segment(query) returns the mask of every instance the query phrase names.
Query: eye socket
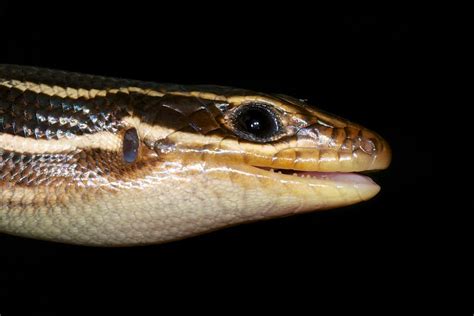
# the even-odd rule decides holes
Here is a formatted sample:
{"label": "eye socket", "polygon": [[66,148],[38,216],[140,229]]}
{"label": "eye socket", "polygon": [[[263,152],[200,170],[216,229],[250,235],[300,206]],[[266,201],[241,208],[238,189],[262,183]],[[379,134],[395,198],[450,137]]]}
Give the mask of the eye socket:
{"label": "eye socket", "polygon": [[125,132],[123,142],[123,158],[125,162],[129,163],[133,163],[136,159],[138,155],[139,143],[139,139],[136,128],[130,128]]}
{"label": "eye socket", "polygon": [[233,119],[234,123],[235,133],[239,136],[245,139],[256,142],[265,142],[271,140],[274,136],[278,135],[281,129],[281,124],[275,112],[271,110],[266,105],[256,103],[241,106],[236,112]]}

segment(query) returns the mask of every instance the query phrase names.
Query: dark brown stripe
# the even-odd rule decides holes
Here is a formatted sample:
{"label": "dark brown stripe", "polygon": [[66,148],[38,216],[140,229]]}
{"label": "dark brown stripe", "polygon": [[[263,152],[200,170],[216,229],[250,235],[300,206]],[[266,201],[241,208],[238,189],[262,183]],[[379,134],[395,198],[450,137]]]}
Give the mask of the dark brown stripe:
{"label": "dark brown stripe", "polygon": [[58,97],[26,90],[24,92],[16,88],[10,88],[0,85],[0,133],[5,133],[17,136],[41,139],[59,139],[76,135],[91,134],[102,131],[118,132],[123,126],[122,117],[134,115],[139,117],[142,122],[152,125],[158,125],[179,130],[190,125],[195,131],[204,134],[220,127],[216,120],[221,113],[212,101],[199,99],[195,97],[168,95],[161,97],[156,97],[135,93],[128,94],[120,92],[108,95],[104,97],[98,96],[91,99],[80,98],[76,99]]}
{"label": "dark brown stripe", "polygon": [[117,131],[121,126],[120,119],[128,114],[127,107],[134,102],[134,98],[142,97],[142,95],[130,95],[123,93],[119,93],[104,97],[98,97],[91,99],[75,99],[58,97],[26,90],[24,92],[18,89],[0,86],[0,132],[18,136],[40,139],[60,139],[65,136],[91,134],[101,131]]}
{"label": "dark brown stripe", "polygon": [[138,180],[148,175],[156,164],[160,163],[156,155],[150,155],[150,150],[146,149],[135,163],[126,163],[122,156],[122,152],[111,152],[98,149],[78,150],[73,152],[53,154],[38,154],[18,153],[0,150],[0,185],[13,185],[17,187],[29,187],[71,185],[81,187],[95,187],[117,181],[125,182]]}
{"label": "dark brown stripe", "polygon": [[135,80],[122,79],[76,73],[35,67],[14,65],[8,65],[2,64],[0,67],[0,79],[27,81],[39,84],[41,83],[53,86],[68,87],[78,89],[80,88],[89,90],[92,89],[102,90],[107,89],[117,89],[121,87],[128,87],[132,86],[147,89],[153,89],[160,91],[162,85],[151,82],[146,82]]}

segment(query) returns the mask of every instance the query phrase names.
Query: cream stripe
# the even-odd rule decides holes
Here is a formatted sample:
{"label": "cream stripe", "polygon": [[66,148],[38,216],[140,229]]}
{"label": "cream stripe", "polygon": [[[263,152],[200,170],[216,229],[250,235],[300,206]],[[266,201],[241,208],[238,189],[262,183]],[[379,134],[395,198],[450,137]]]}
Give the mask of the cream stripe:
{"label": "cream stripe", "polygon": [[199,98],[212,101],[222,101],[227,102],[227,97],[208,92],[194,91],[185,92],[179,91],[176,91],[167,93],[168,94],[180,96],[190,97],[191,96],[198,98]]}
{"label": "cream stripe", "polygon": [[95,149],[101,149],[111,151],[120,151],[122,144],[122,139],[120,135],[107,132],[98,132],[98,133],[79,136],[70,139],[48,140],[41,139],[39,140],[6,134],[0,134],[0,149],[21,153],[30,153],[34,154],[49,153],[54,153],[69,152],[78,149],[86,149],[90,148]]}
{"label": "cream stripe", "polygon": [[68,97],[74,99],[82,98],[87,99],[92,99],[98,96],[100,97],[104,97],[110,94],[116,94],[120,92],[125,94],[136,93],[154,97],[161,97],[167,94],[189,97],[193,97],[213,101],[220,101],[238,104],[248,101],[262,101],[277,106],[284,106],[281,102],[262,96],[257,95],[237,96],[233,96],[227,97],[209,92],[195,91],[182,92],[184,91],[174,91],[164,92],[155,90],[150,88],[146,89],[132,86],[101,90],[95,89],[87,89],[56,86],[57,85],[52,86],[41,83],[41,84],[28,81],[10,80],[0,79],[0,85],[9,88],[15,88],[23,91],[31,91],[37,93],[42,93],[51,96],[57,96],[63,98]]}
{"label": "cream stripe", "polygon": [[[102,149],[112,151],[119,151],[122,147],[122,135],[109,132],[104,131],[96,133],[72,137],[74,138],[52,139],[50,140],[29,138],[7,134],[0,133],[0,149],[21,153],[25,152],[34,154],[47,153],[58,153],[90,148]],[[139,133],[139,137],[144,140],[149,139],[154,140],[163,139],[176,131],[174,129],[158,126],[154,126],[141,122],[138,117],[131,117],[129,116],[122,119],[125,126],[131,127],[135,127]]]}
{"label": "cream stripe", "polygon": [[82,98],[87,99],[91,99],[97,97],[97,96],[104,97],[110,94],[116,94],[120,92],[125,94],[136,93],[154,97],[161,97],[166,94],[190,97],[194,97],[214,101],[221,101],[235,103],[239,103],[245,101],[254,101],[259,100],[269,102],[271,101],[266,98],[261,96],[235,96],[228,98],[224,96],[208,92],[196,91],[182,92],[184,91],[177,91],[163,92],[152,89],[146,89],[130,86],[103,90],[91,89],[87,90],[81,88],[77,89],[68,87],[54,86],[47,85],[43,83],[39,84],[28,81],[10,80],[0,79],[0,85],[9,88],[15,88],[23,91],[31,91],[37,93],[42,93],[51,96],[57,96],[63,98],[68,97],[74,99]]}
{"label": "cream stripe", "polygon": [[[112,151],[117,151],[121,150],[122,144],[122,135],[109,132],[103,131],[97,133],[78,136],[71,138],[53,139],[49,140],[41,139],[37,139],[0,133],[0,149],[21,153],[25,152],[34,154],[37,153],[58,153],[72,151],[78,149],[83,149],[94,148]],[[182,133],[170,128],[142,123],[138,117],[128,117],[121,119],[126,127],[135,127],[139,134],[140,139],[153,141],[166,138],[171,135],[177,133],[180,135],[189,133]],[[221,139],[202,135],[191,135],[187,137],[193,137],[202,142],[209,142]]]}
{"label": "cream stripe", "polygon": [[105,97],[108,94],[116,94],[120,92],[128,94],[132,92],[155,97],[162,97],[165,93],[152,89],[145,89],[137,87],[125,87],[103,90],[92,89],[88,90],[80,88],[78,89],[68,87],[52,86],[44,84],[39,84],[27,81],[9,80],[0,80],[0,85],[9,88],[15,88],[23,91],[31,91],[37,93],[42,93],[51,96],[57,96],[63,98],[68,97],[74,99],[82,98],[87,99],[91,99],[97,96]]}

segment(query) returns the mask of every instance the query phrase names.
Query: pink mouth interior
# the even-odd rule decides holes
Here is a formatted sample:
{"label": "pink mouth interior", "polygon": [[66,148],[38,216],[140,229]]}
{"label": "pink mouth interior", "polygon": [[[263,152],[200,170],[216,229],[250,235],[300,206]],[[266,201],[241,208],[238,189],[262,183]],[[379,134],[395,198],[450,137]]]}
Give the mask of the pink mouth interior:
{"label": "pink mouth interior", "polygon": [[355,173],[339,172],[328,172],[306,171],[291,170],[281,169],[275,170],[268,168],[260,168],[265,170],[270,171],[296,176],[304,178],[312,178],[324,180],[333,181],[341,183],[362,184],[376,184],[370,177]]}
{"label": "pink mouth interior", "polygon": [[374,184],[373,180],[369,177],[355,173],[333,172],[316,172],[298,171],[294,171],[294,175],[295,174],[301,177],[309,177],[326,180],[341,182],[349,183],[366,184]]}

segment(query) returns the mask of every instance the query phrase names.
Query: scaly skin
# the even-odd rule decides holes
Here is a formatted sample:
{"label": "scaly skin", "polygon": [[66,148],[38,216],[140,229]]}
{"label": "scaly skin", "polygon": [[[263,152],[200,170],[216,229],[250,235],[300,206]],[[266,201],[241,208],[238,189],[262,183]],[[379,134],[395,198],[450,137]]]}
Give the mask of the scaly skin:
{"label": "scaly skin", "polygon": [[[384,169],[390,164],[390,147],[380,136],[358,125],[308,106],[301,101],[279,95],[274,96],[230,88],[202,86],[186,87],[83,75],[28,67],[0,65],[0,232],[29,237],[75,244],[101,246],[128,246],[167,242],[241,223],[305,212],[339,207],[370,199],[381,189],[367,177],[348,173]],[[253,104],[264,104],[274,112],[281,124],[281,133],[263,142],[245,139],[234,123],[238,110]],[[135,128],[140,142],[136,161],[124,161],[124,134]],[[286,170],[283,174],[270,169]]]}

